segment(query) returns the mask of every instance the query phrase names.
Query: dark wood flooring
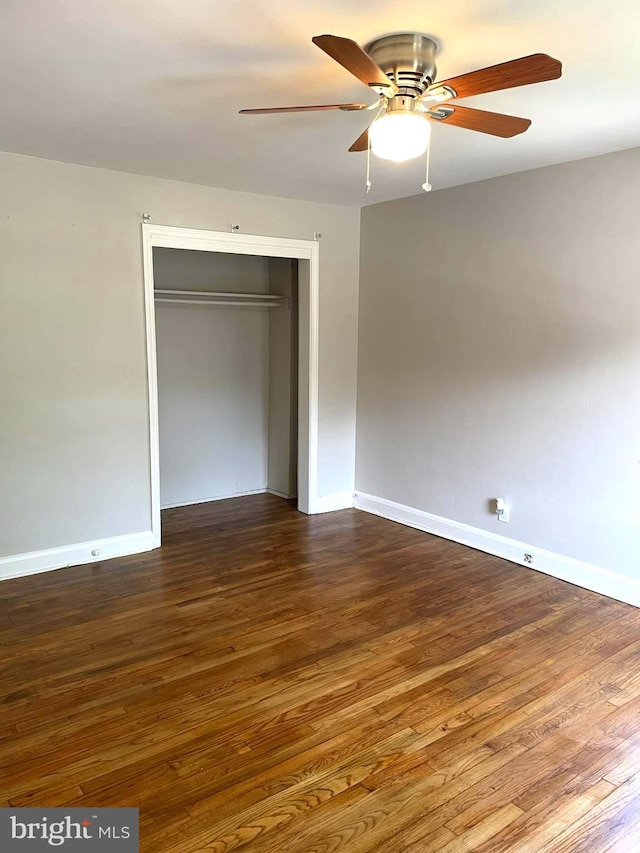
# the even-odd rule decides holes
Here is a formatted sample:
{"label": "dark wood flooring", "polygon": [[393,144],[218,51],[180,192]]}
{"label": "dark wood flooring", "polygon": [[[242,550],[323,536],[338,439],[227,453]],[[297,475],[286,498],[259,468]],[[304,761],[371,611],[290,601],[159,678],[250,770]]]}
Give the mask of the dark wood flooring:
{"label": "dark wood flooring", "polygon": [[165,512],[163,549],[153,553],[1,583],[0,804],[18,806],[131,805],[139,808],[143,852],[356,853],[367,851],[433,853],[595,853],[640,851],[640,611],[524,568],[354,510],[309,518],[274,496],[257,496]]}

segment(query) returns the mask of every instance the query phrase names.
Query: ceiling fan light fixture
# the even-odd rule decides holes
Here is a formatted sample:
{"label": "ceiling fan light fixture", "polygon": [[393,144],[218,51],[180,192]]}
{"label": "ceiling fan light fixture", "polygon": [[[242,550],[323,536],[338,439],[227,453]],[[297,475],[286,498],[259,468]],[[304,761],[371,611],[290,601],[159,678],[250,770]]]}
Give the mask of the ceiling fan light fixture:
{"label": "ceiling fan light fixture", "polygon": [[417,112],[393,111],[387,113],[376,120],[369,130],[369,134],[372,152],[379,158],[399,162],[404,162],[424,154],[428,146],[431,129],[427,118]]}

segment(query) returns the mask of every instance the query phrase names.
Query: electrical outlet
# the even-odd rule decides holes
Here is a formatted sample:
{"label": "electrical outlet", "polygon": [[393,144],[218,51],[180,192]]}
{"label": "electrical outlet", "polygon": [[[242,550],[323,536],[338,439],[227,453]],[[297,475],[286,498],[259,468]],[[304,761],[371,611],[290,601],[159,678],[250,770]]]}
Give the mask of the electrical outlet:
{"label": "electrical outlet", "polygon": [[509,523],[510,510],[509,506],[504,498],[500,497],[495,499],[495,510],[497,517],[498,521],[505,523]]}
{"label": "electrical outlet", "polygon": [[532,554],[528,553],[524,553],[523,558],[525,563],[529,564],[533,564],[534,560],[534,558]]}
{"label": "electrical outlet", "polygon": [[508,504],[505,504],[503,510],[497,513],[498,520],[504,523],[508,523],[510,515],[510,508]]}

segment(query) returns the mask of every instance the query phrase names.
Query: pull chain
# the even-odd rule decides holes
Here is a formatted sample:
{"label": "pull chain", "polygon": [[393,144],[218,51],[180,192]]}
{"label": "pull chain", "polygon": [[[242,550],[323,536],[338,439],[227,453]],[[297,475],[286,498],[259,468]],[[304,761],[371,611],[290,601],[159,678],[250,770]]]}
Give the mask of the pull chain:
{"label": "pull chain", "polygon": [[[370,178],[370,169],[371,145],[370,132],[367,135],[367,156],[366,175],[365,192],[369,194],[372,184]],[[386,102],[382,100],[379,108],[370,126],[371,127],[380,116],[386,107]]]}
{"label": "pull chain", "polygon": [[432,190],[432,186],[429,182],[430,153],[431,141],[430,135],[427,146],[426,157],[426,166],[425,183],[423,183],[422,188],[426,193]]}
{"label": "pull chain", "polygon": [[370,171],[370,163],[371,147],[370,136],[368,135],[367,155],[366,172],[366,177],[365,192],[368,194],[371,188]]}

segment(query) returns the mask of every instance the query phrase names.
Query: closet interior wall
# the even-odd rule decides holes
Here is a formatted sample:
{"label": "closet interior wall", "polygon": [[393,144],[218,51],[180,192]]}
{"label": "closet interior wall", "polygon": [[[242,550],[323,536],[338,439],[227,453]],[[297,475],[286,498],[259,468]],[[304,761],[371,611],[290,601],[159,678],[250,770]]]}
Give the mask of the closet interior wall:
{"label": "closet interior wall", "polygon": [[[188,250],[155,248],[153,253],[154,283],[156,294],[156,345],[157,349],[161,508],[269,491],[284,497],[295,497],[297,474],[297,260]],[[285,298],[284,304],[274,308],[230,304],[206,305],[158,301],[161,291],[223,292],[230,294],[268,294]]]}
{"label": "closet interior wall", "polygon": [[268,258],[270,292],[288,299],[287,307],[269,310],[270,341],[269,350],[269,404],[268,427],[268,490],[282,497],[292,498],[297,496],[297,484],[298,444],[297,440],[298,412],[298,261],[286,258]]}

